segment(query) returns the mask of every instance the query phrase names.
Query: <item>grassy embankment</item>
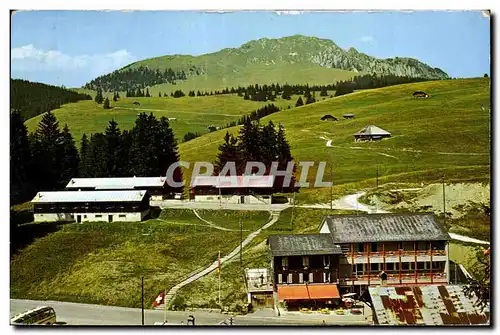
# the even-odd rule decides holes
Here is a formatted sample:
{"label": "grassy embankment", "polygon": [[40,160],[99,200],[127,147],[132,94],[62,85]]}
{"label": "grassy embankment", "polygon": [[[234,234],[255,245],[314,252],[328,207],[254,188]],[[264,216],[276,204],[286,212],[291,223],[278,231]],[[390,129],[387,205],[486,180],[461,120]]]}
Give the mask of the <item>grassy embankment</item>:
{"label": "grassy embankment", "polygon": [[[133,307],[140,307],[141,275],[145,275],[145,304],[149,307],[158,292],[179,282],[183,277],[208,265],[217,259],[218,251],[223,255],[228,253],[240,243],[240,231],[222,231],[208,226],[189,210],[169,210],[162,213],[159,218],[139,223],[88,223],[80,225],[72,224],[64,225],[57,231],[38,239],[11,258],[11,298],[69,301]],[[239,220],[243,219],[243,238],[252,230],[265,224],[269,218],[269,212],[215,212],[203,211],[199,213],[217,224],[228,228],[239,227]]]}

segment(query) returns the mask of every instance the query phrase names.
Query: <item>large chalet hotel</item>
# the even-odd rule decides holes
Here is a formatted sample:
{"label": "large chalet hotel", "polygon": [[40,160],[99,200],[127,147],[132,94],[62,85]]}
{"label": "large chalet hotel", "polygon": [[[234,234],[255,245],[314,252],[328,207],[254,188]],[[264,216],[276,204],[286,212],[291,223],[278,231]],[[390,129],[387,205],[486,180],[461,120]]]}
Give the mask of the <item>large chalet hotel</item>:
{"label": "large chalet hotel", "polygon": [[442,225],[432,213],[406,213],[402,214],[327,215],[321,224],[319,234],[289,235],[273,235],[268,238],[268,243],[271,260],[270,264],[274,294],[280,302],[285,302],[289,305],[306,305],[311,302],[329,305],[336,301],[345,293],[363,293],[369,286],[412,286],[445,285],[449,283],[448,234]]}

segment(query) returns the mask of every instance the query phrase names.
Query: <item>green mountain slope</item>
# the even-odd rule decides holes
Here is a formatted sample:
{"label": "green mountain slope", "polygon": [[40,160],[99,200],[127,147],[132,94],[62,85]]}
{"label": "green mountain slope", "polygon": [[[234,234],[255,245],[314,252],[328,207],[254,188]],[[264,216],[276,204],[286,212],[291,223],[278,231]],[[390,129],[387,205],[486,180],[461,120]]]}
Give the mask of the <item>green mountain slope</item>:
{"label": "green mountain slope", "polygon": [[[490,80],[476,79],[435,81],[401,85],[358,92],[279,112],[262,119],[262,123],[272,120],[275,124],[281,122],[285,127],[294,158],[299,161],[330,161],[333,165],[333,182],[338,185],[375,178],[378,164],[380,176],[398,181],[412,181],[417,182],[440,179],[444,175],[448,178],[462,179],[473,178],[489,178],[490,150]],[[226,130],[221,130],[180,145],[181,159],[185,161],[214,161]],[[371,123],[392,133],[392,138],[376,142],[359,143],[354,141],[353,134]],[[430,94],[428,99],[414,99],[411,93],[420,89]],[[321,121],[320,117],[330,114],[340,118],[338,122]],[[346,113],[355,113],[355,119],[346,120],[341,117]],[[239,128],[233,127],[228,130],[236,135]],[[311,169],[310,177],[316,170],[316,166]],[[331,147],[326,146],[329,139]]]}
{"label": "green mountain slope", "polygon": [[[294,105],[296,97],[291,101],[279,99],[274,102],[262,102],[246,100],[236,95],[218,95],[202,97],[162,98],[157,97],[153,94],[151,98],[121,98],[117,102],[111,101],[111,109],[105,109],[92,100],[66,104],[53,111],[61,125],[67,124],[78,146],[83,133],[89,134],[99,132],[103,132],[111,119],[115,120],[121,130],[131,129],[135,123],[138,113],[144,112],[153,114],[159,118],[163,116],[176,119],[169,122],[178,141],[182,141],[184,135],[188,132],[208,133],[207,127],[211,125],[222,127],[233,121],[237,121],[242,116],[250,113],[267,104],[272,103],[285,109],[290,105]],[[39,115],[24,122],[30,132],[34,132],[43,116]],[[139,102],[140,106],[133,103]]]}
{"label": "green mountain slope", "polygon": [[76,102],[82,100],[90,100],[91,96],[85,93],[74,91],[59,87],[36,82],[31,82],[26,80],[14,79],[10,79],[10,110],[20,110],[21,116],[25,119],[31,118],[53,109],[58,108],[63,104],[71,102]]}
{"label": "green mountain slope", "polygon": [[[358,73],[368,73],[387,74],[434,79],[445,79],[449,76],[440,69],[431,67],[412,58],[406,58],[378,59],[359,52],[352,48],[346,51],[339,47],[333,41],[299,35],[275,39],[264,38],[246,43],[238,48],[226,48],[214,53],[199,56],[179,55],[172,55],[153,58],[133,63],[115,72],[132,71],[146,68],[153,71],[164,71],[168,69],[175,71],[182,71],[187,75],[187,80],[175,80],[177,88],[190,88],[203,90],[212,89],[218,89],[230,86],[271,83],[276,82],[324,84],[346,79]],[[85,88],[94,89],[101,87],[108,90],[111,86],[112,74],[94,80],[87,84]],[[174,88],[166,85],[165,90]],[[130,85],[138,84],[131,81]],[[182,84],[186,81],[191,83]]]}

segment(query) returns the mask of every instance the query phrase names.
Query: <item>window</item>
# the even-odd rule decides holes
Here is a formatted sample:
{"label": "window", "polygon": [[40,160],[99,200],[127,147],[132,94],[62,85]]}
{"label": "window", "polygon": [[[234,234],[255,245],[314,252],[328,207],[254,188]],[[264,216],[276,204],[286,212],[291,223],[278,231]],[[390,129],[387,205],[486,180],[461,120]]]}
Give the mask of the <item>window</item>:
{"label": "window", "polygon": [[387,263],[385,264],[386,266],[386,270],[389,271],[394,271],[395,267],[393,266],[396,264],[392,263]]}
{"label": "window", "polygon": [[404,271],[408,271],[409,269],[409,263],[407,262],[403,262],[402,265],[402,270]]}
{"label": "window", "polygon": [[314,282],[313,277],[313,273],[309,273],[309,283],[313,283]]}
{"label": "window", "polygon": [[423,262],[417,262],[417,269],[422,270],[425,268],[425,263]]}
{"label": "window", "polygon": [[96,218],[101,218],[103,216],[101,215],[95,215]]}
{"label": "window", "polygon": [[432,268],[438,270],[438,269],[442,269],[443,268],[442,264],[443,266],[443,262],[434,261],[433,263],[432,261]]}
{"label": "window", "polygon": [[120,219],[121,218],[125,218],[126,216],[126,214],[119,214]]}
{"label": "window", "polygon": [[426,242],[418,242],[417,249],[421,251],[424,251],[428,249],[428,243]]}
{"label": "window", "polygon": [[379,265],[381,264],[377,263],[374,263],[370,264],[370,272],[378,272],[379,270]]}
{"label": "window", "polygon": [[330,282],[331,274],[328,272],[329,273],[325,272],[323,274],[323,281],[324,283],[328,283]]}
{"label": "window", "polygon": [[278,283],[280,284],[284,283],[283,282],[282,274],[278,274]]}
{"label": "window", "polygon": [[299,273],[299,283],[303,284],[302,283],[304,282],[303,273]]}
{"label": "window", "polygon": [[358,252],[364,252],[364,244],[362,243],[358,243]]}
{"label": "window", "polygon": [[282,257],[281,262],[282,260],[282,265],[283,267],[287,267],[288,265],[288,258],[289,257],[286,256]]}
{"label": "window", "polygon": [[84,215],[84,218],[87,218],[87,215]]}
{"label": "window", "polygon": [[364,271],[364,264],[356,264],[356,272],[359,273],[363,273]]}
{"label": "window", "polygon": [[293,282],[293,277],[291,273],[288,274],[287,282],[290,284],[294,283]]}
{"label": "window", "polygon": [[325,267],[330,266],[330,256],[325,256],[327,255],[323,256],[323,264]]}
{"label": "window", "polygon": [[303,256],[302,259],[303,265],[304,267],[308,267],[309,265],[309,257],[307,256]]}
{"label": "window", "polygon": [[371,252],[377,252],[377,243],[371,243]]}

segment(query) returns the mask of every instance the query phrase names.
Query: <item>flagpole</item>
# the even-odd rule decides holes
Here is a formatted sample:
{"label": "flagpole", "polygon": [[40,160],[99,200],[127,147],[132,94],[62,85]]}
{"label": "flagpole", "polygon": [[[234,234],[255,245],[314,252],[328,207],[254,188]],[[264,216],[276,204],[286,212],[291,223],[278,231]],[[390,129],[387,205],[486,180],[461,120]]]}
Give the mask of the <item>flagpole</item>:
{"label": "flagpole", "polygon": [[167,289],[165,289],[164,294],[164,322],[165,324],[167,321],[167,304],[166,299]]}

